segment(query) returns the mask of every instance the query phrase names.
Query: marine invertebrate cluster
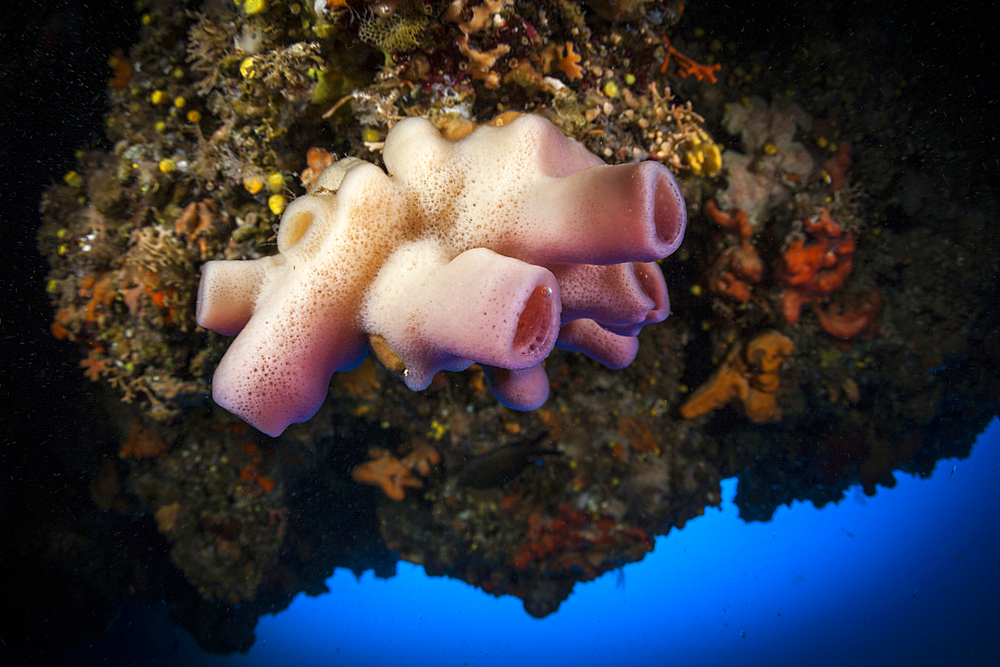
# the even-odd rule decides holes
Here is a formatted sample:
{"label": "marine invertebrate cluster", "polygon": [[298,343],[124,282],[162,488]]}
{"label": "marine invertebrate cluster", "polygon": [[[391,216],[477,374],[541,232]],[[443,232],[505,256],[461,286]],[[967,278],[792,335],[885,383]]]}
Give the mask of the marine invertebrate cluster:
{"label": "marine invertebrate cluster", "polygon": [[442,457],[435,449],[425,444],[417,445],[409,454],[400,459],[394,456],[387,450],[375,447],[369,449],[370,460],[355,467],[352,471],[352,477],[356,482],[374,485],[380,487],[387,497],[393,500],[400,501],[405,498],[405,488],[422,488],[423,485],[418,476],[414,475],[414,471],[422,477],[428,477],[432,468],[440,463]]}
{"label": "marine invertebrate cluster", "polygon": [[332,373],[356,367],[368,352],[368,336],[382,338],[404,367],[403,377],[410,389],[425,389],[438,370],[463,370],[475,362],[485,365],[493,393],[510,408],[533,409],[547,400],[549,383],[541,363],[556,344],[586,354],[610,367],[625,367],[637,354],[637,334],[644,324],[663,320],[669,312],[665,282],[655,260],[668,256],[680,244],[686,220],[685,205],[667,168],[651,162],[610,167],[540,117],[523,116],[502,127],[483,127],[456,144],[445,141],[429,121],[414,118],[398,123],[387,137],[383,156],[390,175],[357,159],[342,160],[323,171],[313,192],[287,206],[277,235],[279,255],[249,262],[209,262],[204,267],[197,312],[198,324],[225,334],[240,333],[216,370],[213,383],[214,400],[267,434],[278,435],[290,423],[309,419],[323,402]]}
{"label": "marine invertebrate cluster", "polygon": [[710,65],[700,64],[677,49],[665,35],[663,39],[667,53],[660,67],[660,72],[665,73],[672,58],[678,63],[678,74],[682,77],[692,76],[699,81],[718,82],[715,74],[722,66],[718,63]]}
{"label": "marine invertebrate cluster", "polygon": [[853,234],[844,232],[839,224],[834,221],[825,207],[816,216],[805,221],[804,226],[806,233],[814,239],[808,245],[803,237],[792,240],[783,254],[784,266],[783,280],[786,286],[782,293],[784,319],[789,324],[799,321],[802,306],[827,296],[840,289],[852,270],[855,245]]}
{"label": "marine invertebrate cluster", "polygon": [[864,295],[846,295],[842,294],[825,308],[821,307],[814,308],[822,329],[832,336],[842,340],[850,340],[865,334],[870,335],[876,328],[876,321],[882,305],[882,298],[878,289],[874,288]]}
{"label": "marine invertebrate cluster", "polygon": [[576,570],[580,570],[584,581],[593,579],[612,564],[603,559],[593,558],[605,550],[632,550],[640,553],[653,550],[653,542],[648,532],[640,528],[620,525],[614,518],[597,516],[585,511],[575,510],[566,505],[559,505],[557,517],[549,519],[535,515],[528,517],[528,530],[523,543],[511,560],[511,565],[519,571],[535,567],[545,570],[549,574]]}
{"label": "marine invertebrate cluster", "polygon": [[730,241],[714,263],[707,276],[708,287],[712,292],[729,297],[741,303],[748,303],[752,297],[752,285],[758,283],[764,278],[765,264],[750,241],[754,231],[749,222],[746,212],[737,209],[728,213],[720,212],[713,199],[705,203],[704,209],[707,216],[721,227],[729,232]]}
{"label": "marine invertebrate cluster", "polygon": [[715,195],[720,205],[726,208],[736,208],[748,212],[750,224],[757,228],[761,227],[779,207],[787,203],[793,194],[806,186],[815,168],[815,161],[808,149],[795,138],[800,131],[808,131],[812,124],[812,118],[797,104],[769,104],[759,97],[752,97],[744,103],[729,105],[724,124],[729,133],[740,136],[743,153],[730,149],[723,152],[723,165],[729,182],[726,190]]}
{"label": "marine invertebrate cluster", "polygon": [[680,408],[680,415],[687,420],[712,411],[734,400],[738,401],[738,406],[751,422],[762,423],[780,421],[783,415],[776,396],[780,385],[780,370],[784,362],[796,349],[791,339],[777,331],[769,331],[757,336],[745,345],[736,344],[716,371]]}

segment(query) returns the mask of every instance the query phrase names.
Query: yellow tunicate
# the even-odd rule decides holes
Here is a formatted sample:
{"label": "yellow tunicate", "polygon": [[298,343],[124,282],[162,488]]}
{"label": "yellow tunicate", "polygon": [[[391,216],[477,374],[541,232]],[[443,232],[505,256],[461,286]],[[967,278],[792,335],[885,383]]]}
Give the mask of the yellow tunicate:
{"label": "yellow tunicate", "polygon": [[261,191],[264,185],[264,181],[259,176],[253,175],[244,178],[243,183],[246,190],[251,194],[256,194]]}
{"label": "yellow tunicate", "polygon": [[629,73],[625,75],[624,79],[627,85],[633,85],[636,81],[637,80],[634,74]]}
{"label": "yellow tunicate", "polygon": [[164,91],[160,90],[155,90],[152,94],[150,99],[152,103],[156,105],[160,105],[165,104],[169,102],[169,98],[168,94]]}
{"label": "yellow tunicate", "polygon": [[251,15],[263,12],[267,9],[267,0],[246,0],[244,7],[245,14]]}
{"label": "yellow tunicate", "polygon": [[695,296],[700,296],[702,289],[700,285],[696,284],[695,283],[690,289],[691,294]]}
{"label": "yellow tunicate", "polygon": [[828,145],[828,140],[824,137],[819,137],[816,142],[818,147],[821,148],[826,148]]}
{"label": "yellow tunicate", "polygon": [[427,435],[435,440],[440,440],[444,436],[448,429],[448,426],[436,420],[432,420],[431,427],[427,434]]}
{"label": "yellow tunicate", "polygon": [[286,198],[278,193],[268,198],[268,205],[272,213],[279,216],[284,210],[288,202]]}
{"label": "yellow tunicate", "polygon": [[182,108],[186,105],[186,98],[178,96],[173,101],[173,106],[179,109]]}
{"label": "yellow tunicate", "polygon": [[706,133],[700,131],[698,136],[688,141],[684,151],[684,161],[695,175],[715,176],[722,169],[722,159],[721,150],[718,145],[713,142]]}
{"label": "yellow tunicate", "polygon": [[198,123],[202,118],[202,114],[197,110],[194,109],[187,112],[186,117],[189,122],[194,123]]}
{"label": "yellow tunicate", "polygon": [[54,279],[50,279],[47,284],[46,288],[46,292],[50,294],[56,292],[59,286],[58,281]]}
{"label": "yellow tunicate", "polygon": [[240,65],[240,72],[243,77],[247,79],[255,78],[257,76],[257,72],[253,58],[249,57],[242,61]]}
{"label": "yellow tunicate", "polygon": [[71,187],[75,188],[80,187],[83,183],[83,178],[77,171],[71,171],[64,175],[63,179],[65,183]]}
{"label": "yellow tunicate", "polygon": [[284,188],[285,182],[283,175],[279,173],[272,173],[267,178],[267,186],[270,191],[276,192]]}
{"label": "yellow tunicate", "polygon": [[619,95],[619,89],[617,85],[614,81],[607,81],[603,87],[603,91],[606,96],[610,98],[617,98]]}
{"label": "yellow tunicate", "polygon": [[378,132],[375,128],[369,127],[365,127],[362,131],[362,140],[366,142],[377,142],[381,140],[381,138]]}
{"label": "yellow tunicate", "polygon": [[176,168],[176,164],[173,160],[169,158],[165,158],[159,162],[159,168],[162,173],[167,174],[173,172]]}
{"label": "yellow tunicate", "polygon": [[722,169],[722,158],[721,151],[718,145],[714,143],[708,143],[703,150],[703,163],[702,168],[704,173],[709,176],[714,176]]}
{"label": "yellow tunicate", "polygon": [[773,143],[768,143],[764,146],[763,150],[766,155],[771,156],[775,155],[778,151],[777,146]]}
{"label": "yellow tunicate", "polygon": [[153,18],[151,14],[147,13],[146,13],[142,15],[141,20],[143,25],[150,25],[152,22]]}
{"label": "yellow tunicate", "polygon": [[166,131],[166,123],[163,121],[159,121],[155,124],[155,128],[157,132],[162,133]]}
{"label": "yellow tunicate", "polygon": [[176,79],[180,79],[184,77],[184,70],[179,67],[175,67],[171,72],[171,76]]}
{"label": "yellow tunicate", "polygon": [[686,152],[684,157],[688,167],[696,174],[700,175],[702,173],[703,155],[700,150],[694,149]]}

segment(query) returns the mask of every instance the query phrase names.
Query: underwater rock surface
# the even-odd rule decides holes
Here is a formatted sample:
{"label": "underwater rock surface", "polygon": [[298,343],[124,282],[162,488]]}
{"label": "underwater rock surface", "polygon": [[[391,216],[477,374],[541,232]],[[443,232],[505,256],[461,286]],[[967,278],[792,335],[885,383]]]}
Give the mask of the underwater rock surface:
{"label": "underwater rock surface", "polygon": [[[49,332],[78,367],[60,396],[86,381],[87,397],[52,410],[63,440],[17,435],[10,497],[30,498],[5,527],[5,559],[29,574],[12,595],[27,608],[65,604],[67,632],[58,640],[24,623],[18,646],[28,653],[86,634],[96,635],[124,601],[165,600],[206,650],[223,653],[248,649],[258,616],[284,608],[297,593],[321,594],[335,566],[391,576],[398,558],[422,565],[429,574],[460,578],[495,596],[515,595],[535,617],[554,613],[576,584],[645,557],[657,536],[671,532],[720,502],[720,479],[738,477],[737,505],[746,521],[766,521],[781,504],[839,502],[852,487],[885,494],[896,471],[928,475],[940,458],[962,456],[1000,405],[997,194],[981,171],[988,149],[937,118],[958,116],[947,104],[952,59],[918,72],[873,24],[817,8],[796,31],[772,17],[745,24],[705,3],[682,12],[671,3],[444,1],[292,3],[206,2],[185,14],[169,3],[139,2],[137,42],[107,60],[105,145],[91,144],[42,196],[38,244],[49,273],[29,280],[49,298]],[[478,367],[434,377],[427,391],[415,393],[374,357],[334,379],[316,417],[268,438],[211,403],[210,380],[228,341],[195,322],[195,296],[205,262],[273,257],[279,216],[339,155],[379,162],[386,133],[403,118],[422,116],[453,141],[509,111],[539,114],[609,165],[656,159],[672,171],[688,203],[687,238],[660,266],[672,292],[672,318],[642,330],[635,363],[615,372],[574,352],[555,350],[547,359],[549,402],[527,413],[506,409],[490,395],[491,370]],[[501,447],[529,443],[543,431],[548,455],[510,476],[497,456],[496,486],[459,483],[469,463]],[[49,580],[89,594],[72,603],[39,595],[30,582]],[[753,30],[765,23],[790,45],[778,48]],[[68,485],[52,488],[49,467],[62,471]],[[13,419],[36,424],[19,402]]]}

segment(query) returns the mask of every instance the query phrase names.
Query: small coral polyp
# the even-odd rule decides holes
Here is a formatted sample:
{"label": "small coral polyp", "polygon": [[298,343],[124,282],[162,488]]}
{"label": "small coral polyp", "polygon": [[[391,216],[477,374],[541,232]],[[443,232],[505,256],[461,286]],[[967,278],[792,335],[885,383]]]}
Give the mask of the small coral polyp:
{"label": "small coral polyp", "polygon": [[322,406],[332,374],[361,364],[373,339],[402,361],[404,382],[413,390],[426,389],[436,372],[482,364],[494,395],[507,406],[525,411],[539,407],[548,397],[549,385],[542,363],[555,346],[583,353],[614,369],[626,366],[635,358],[641,326],[664,320],[670,311],[666,286],[657,262],[679,246],[686,223],[686,207],[669,169],[655,161],[609,166],[541,117],[523,116],[502,127],[483,127],[458,142],[448,142],[429,121],[415,117],[397,123],[385,139],[384,160],[388,173],[364,161],[349,157],[324,169],[310,192],[287,205],[277,236],[278,254],[252,261],[210,261],[204,266],[197,307],[198,324],[226,335],[239,334],[219,364],[212,383],[215,401],[270,436],[280,434],[290,423],[308,420]]}

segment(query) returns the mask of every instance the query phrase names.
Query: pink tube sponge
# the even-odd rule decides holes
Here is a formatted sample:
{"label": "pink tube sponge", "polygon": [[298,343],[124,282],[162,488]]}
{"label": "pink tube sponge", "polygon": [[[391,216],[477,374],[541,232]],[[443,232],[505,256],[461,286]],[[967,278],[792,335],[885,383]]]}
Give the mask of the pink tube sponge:
{"label": "pink tube sponge", "polygon": [[307,420],[322,405],[332,373],[356,367],[367,353],[369,335],[379,336],[402,362],[404,382],[415,391],[427,387],[437,370],[461,370],[476,362],[485,366],[492,391],[506,406],[532,410],[546,401],[549,386],[541,363],[555,346],[580,351],[612,367],[624,367],[635,357],[640,327],[664,319],[670,311],[665,282],[656,262],[674,251],[682,239],[687,211],[671,173],[655,162],[609,166],[541,117],[523,116],[502,127],[483,127],[455,144],[444,139],[429,121],[416,118],[398,122],[387,136],[383,155],[389,174],[364,161],[349,157],[324,170],[310,193],[293,201],[282,215],[276,255],[252,261],[206,263],[198,296],[197,321],[202,326],[236,337],[216,371],[212,387],[214,400],[269,435],[279,435],[290,423]]}

